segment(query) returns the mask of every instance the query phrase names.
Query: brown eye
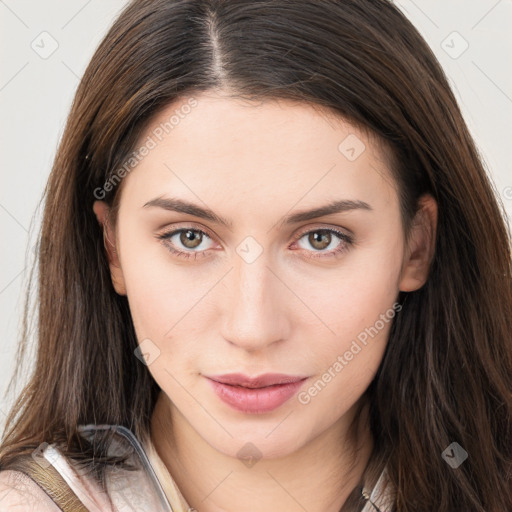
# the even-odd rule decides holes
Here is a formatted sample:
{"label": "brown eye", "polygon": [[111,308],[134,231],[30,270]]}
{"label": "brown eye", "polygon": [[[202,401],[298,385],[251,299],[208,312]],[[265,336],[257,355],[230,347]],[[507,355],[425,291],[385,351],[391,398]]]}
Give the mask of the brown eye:
{"label": "brown eye", "polygon": [[295,245],[302,249],[304,249],[309,253],[308,257],[318,258],[327,257],[333,257],[344,252],[352,245],[353,241],[351,236],[336,229],[328,228],[323,229],[315,229],[307,232],[303,232],[296,239]]}
{"label": "brown eye", "polygon": [[314,231],[310,232],[308,236],[308,240],[312,247],[318,250],[322,250],[326,249],[329,245],[332,239],[332,234],[326,231],[322,231]]}
{"label": "brown eye", "polygon": [[200,257],[205,257],[209,255],[209,251],[214,246],[213,241],[209,234],[199,229],[194,229],[190,227],[186,227],[157,235],[156,238],[162,241],[162,242],[173,255],[187,259],[196,259]]}
{"label": "brown eye", "polygon": [[203,236],[201,232],[193,230],[183,230],[180,235],[180,241],[183,245],[185,247],[189,249],[193,249],[197,247],[202,241]]}

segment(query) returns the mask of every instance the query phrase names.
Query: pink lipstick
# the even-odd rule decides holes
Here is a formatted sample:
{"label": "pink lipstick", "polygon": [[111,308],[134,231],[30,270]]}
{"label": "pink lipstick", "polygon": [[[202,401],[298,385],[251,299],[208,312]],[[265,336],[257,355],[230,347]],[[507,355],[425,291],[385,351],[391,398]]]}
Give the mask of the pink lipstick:
{"label": "pink lipstick", "polygon": [[206,376],[214,391],[221,400],[235,409],[247,413],[263,413],[272,411],[282,405],[296,393],[307,377],[281,374],[266,374],[255,377],[250,377],[237,373],[231,374]]}

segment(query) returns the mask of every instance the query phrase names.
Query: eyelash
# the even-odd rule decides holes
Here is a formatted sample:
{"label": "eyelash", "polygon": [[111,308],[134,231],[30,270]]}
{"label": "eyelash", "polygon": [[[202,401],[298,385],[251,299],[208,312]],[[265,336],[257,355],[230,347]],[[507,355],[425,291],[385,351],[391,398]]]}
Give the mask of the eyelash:
{"label": "eyelash", "polygon": [[[312,233],[321,232],[333,234],[343,242],[335,249],[328,252],[316,251],[306,251],[314,253],[308,257],[315,258],[335,257],[344,252],[353,244],[353,238],[339,230],[332,228],[318,228],[303,232],[294,238],[293,243],[297,242],[306,235]],[[175,248],[167,241],[175,235],[187,231],[191,231],[205,235],[212,240],[212,237],[205,231],[190,226],[177,229],[157,235],[156,238],[162,241],[162,242],[171,253],[181,258],[188,259],[193,258],[194,260],[200,257],[206,257],[209,250],[197,251],[182,251]]]}

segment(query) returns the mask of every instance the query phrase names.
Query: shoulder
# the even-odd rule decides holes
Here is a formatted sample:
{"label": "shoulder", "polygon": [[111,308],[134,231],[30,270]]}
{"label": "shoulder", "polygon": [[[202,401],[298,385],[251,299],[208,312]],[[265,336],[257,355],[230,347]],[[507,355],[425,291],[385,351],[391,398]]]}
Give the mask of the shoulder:
{"label": "shoulder", "polygon": [[39,486],[36,482],[22,472],[13,470],[4,470],[0,472],[0,512],[60,512],[59,508],[43,490]]}

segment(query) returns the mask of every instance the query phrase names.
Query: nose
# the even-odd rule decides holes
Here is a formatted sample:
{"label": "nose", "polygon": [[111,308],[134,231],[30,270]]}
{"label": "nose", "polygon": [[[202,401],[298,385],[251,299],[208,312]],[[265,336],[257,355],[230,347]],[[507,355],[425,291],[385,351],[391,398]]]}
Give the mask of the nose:
{"label": "nose", "polygon": [[[228,277],[227,287],[223,291],[226,295],[224,314],[222,325],[222,335],[226,341],[249,352],[260,351],[284,339],[289,335],[286,294],[290,293],[268,267],[269,262],[264,252],[256,261],[249,263],[240,258],[235,263],[234,269]],[[292,299],[288,297],[288,304]]]}

